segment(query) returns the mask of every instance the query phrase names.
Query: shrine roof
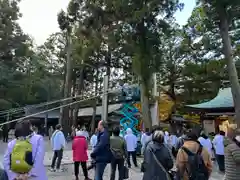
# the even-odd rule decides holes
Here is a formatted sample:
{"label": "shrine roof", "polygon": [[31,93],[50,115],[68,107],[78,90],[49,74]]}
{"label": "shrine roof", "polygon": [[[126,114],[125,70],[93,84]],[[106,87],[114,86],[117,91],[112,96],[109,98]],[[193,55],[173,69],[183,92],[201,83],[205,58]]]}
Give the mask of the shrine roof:
{"label": "shrine roof", "polygon": [[203,103],[190,105],[186,105],[186,107],[194,108],[199,109],[205,109],[222,108],[233,108],[234,106],[231,90],[231,88],[224,88],[220,89],[216,97],[209,101]]}

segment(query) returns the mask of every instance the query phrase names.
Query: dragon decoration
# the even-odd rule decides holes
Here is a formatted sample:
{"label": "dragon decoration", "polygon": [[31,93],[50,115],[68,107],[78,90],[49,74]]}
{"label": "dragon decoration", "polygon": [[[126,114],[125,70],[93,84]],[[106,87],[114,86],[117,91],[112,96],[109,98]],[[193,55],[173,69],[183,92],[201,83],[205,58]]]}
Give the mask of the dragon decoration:
{"label": "dragon decoration", "polygon": [[139,112],[138,108],[135,107],[133,103],[127,103],[125,104],[124,104],[122,109],[121,109],[120,113],[122,116],[122,118],[120,120],[120,124],[122,128],[123,128],[121,133],[124,135],[127,129],[127,128],[131,128],[134,134],[138,136],[140,132],[139,125],[139,121],[136,117],[139,113]]}
{"label": "dragon decoration", "polygon": [[[120,124],[122,128],[121,134],[125,134],[127,128],[131,128],[134,134],[138,136],[139,135],[142,128],[143,128],[143,124],[141,119],[139,117],[141,116],[139,116],[141,112],[141,103],[139,102],[131,101],[133,102],[123,104],[122,109],[121,107],[120,113],[122,116],[120,120]],[[171,115],[172,111],[172,109],[175,104],[171,97],[165,93],[160,93],[160,96],[157,97],[158,103],[159,120],[161,121],[165,121],[168,120]],[[137,94],[140,95],[140,94],[141,93]]]}

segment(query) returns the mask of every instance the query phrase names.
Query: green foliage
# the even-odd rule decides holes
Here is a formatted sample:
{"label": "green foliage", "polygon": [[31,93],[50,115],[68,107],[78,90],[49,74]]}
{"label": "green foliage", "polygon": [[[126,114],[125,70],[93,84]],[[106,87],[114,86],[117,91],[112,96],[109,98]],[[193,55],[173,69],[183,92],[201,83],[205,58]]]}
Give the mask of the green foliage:
{"label": "green foliage", "polygon": [[[34,50],[31,40],[29,36],[23,33],[17,21],[21,17],[18,6],[19,0],[4,0],[0,2],[0,47],[1,51],[0,56],[0,89],[1,109],[8,109],[14,107],[30,104],[41,103],[39,102],[47,101],[49,96],[51,96],[51,98],[55,98],[59,97],[59,81],[55,78],[53,74],[48,71],[48,61],[44,55],[44,54]],[[50,85],[52,88],[51,90],[47,90]]]}
{"label": "green foliage", "polygon": [[[233,50],[232,54],[237,67],[238,75],[240,71],[240,47],[239,43],[240,33],[239,26],[240,10],[240,1],[234,0],[230,1],[222,0],[205,0],[199,1],[187,23],[184,27],[179,27],[172,15],[184,6],[175,0],[164,1],[150,0],[146,1],[96,0],[71,0],[66,12],[60,11],[57,18],[61,32],[52,34],[42,46],[34,47],[31,38],[23,33],[17,22],[20,16],[17,0],[2,0],[0,4],[0,94],[1,110],[21,105],[32,104],[59,98],[63,96],[63,89],[68,71],[66,66],[69,57],[73,67],[69,69],[72,75],[68,88],[87,96],[92,93],[97,94],[102,85],[102,78],[104,74],[110,74],[110,87],[125,79],[130,82],[134,79],[140,80],[144,102],[144,118],[148,120],[149,100],[152,85],[151,76],[156,72],[160,73],[160,83],[170,87],[169,92],[176,100],[185,103],[197,103],[203,100],[214,98],[223,81],[226,82],[229,62],[221,56],[227,54],[223,50],[223,27],[227,28]],[[227,21],[227,26],[223,26],[224,14]],[[175,93],[176,88],[182,90],[180,94]],[[119,72],[123,73],[122,77]]]}

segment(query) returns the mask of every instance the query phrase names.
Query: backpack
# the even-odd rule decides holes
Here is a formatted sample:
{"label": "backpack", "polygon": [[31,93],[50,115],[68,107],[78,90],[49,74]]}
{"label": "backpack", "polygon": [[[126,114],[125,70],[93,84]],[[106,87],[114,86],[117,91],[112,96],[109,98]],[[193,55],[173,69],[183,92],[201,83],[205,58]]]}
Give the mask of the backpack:
{"label": "backpack", "polygon": [[33,164],[32,149],[32,145],[29,138],[24,138],[26,139],[17,139],[10,156],[10,164],[11,162],[10,168],[13,172],[18,173],[27,173],[32,169],[34,162]]}
{"label": "backpack", "polygon": [[207,180],[209,179],[209,175],[208,170],[204,162],[201,154],[202,152],[202,145],[200,145],[198,150],[197,153],[194,153],[190,151],[190,150],[185,147],[180,148],[183,149],[188,156],[188,164],[190,168],[190,169],[185,168],[189,177],[189,180]]}

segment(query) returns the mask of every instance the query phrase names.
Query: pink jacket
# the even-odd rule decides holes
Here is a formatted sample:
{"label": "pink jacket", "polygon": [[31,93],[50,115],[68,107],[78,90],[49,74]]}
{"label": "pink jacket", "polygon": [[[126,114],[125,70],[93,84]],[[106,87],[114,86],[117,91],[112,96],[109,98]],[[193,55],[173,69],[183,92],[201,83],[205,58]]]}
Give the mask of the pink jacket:
{"label": "pink jacket", "polygon": [[72,144],[73,156],[73,161],[76,162],[76,161],[79,162],[86,162],[88,160],[88,156],[87,151],[88,147],[86,139],[84,136],[75,136]]}

